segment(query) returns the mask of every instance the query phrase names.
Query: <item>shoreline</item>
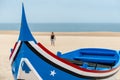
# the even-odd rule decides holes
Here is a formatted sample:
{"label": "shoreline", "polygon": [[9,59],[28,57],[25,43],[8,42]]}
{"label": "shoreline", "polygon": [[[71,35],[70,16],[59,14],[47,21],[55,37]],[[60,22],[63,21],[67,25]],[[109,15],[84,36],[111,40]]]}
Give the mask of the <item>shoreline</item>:
{"label": "shoreline", "polygon": [[[56,36],[89,36],[102,37],[100,36],[104,37],[103,36],[107,37],[111,37],[109,36],[114,37],[120,37],[120,32],[54,32]],[[0,31],[0,34],[11,35],[19,35],[19,31]],[[51,35],[51,32],[33,32],[31,33],[35,36],[41,36],[39,35],[43,36],[47,36]]]}

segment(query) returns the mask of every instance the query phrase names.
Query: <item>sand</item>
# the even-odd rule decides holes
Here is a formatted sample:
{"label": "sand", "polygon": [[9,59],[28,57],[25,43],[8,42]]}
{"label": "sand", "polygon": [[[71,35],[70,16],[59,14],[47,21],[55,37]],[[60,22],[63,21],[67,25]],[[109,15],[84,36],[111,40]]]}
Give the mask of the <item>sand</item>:
{"label": "sand", "polygon": [[[70,33],[69,31],[69,33],[65,33],[61,32],[62,33],[55,32],[56,36],[55,46],[51,46],[50,43],[50,32],[45,33],[35,32],[37,33],[33,33],[35,38],[36,38],[37,41],[42,43],[43,45],[56,54],[57,51],[62,51],[60,52],[64,53],[81,48],[87,48],[91,47],[98,48],[104,48],[111,49],[120,50],[120,33],[106,32],[90,32],[92,33],[84,32],[79,33],[81,32],[72,33],[74,32]],[[18,33],[20,32],[14,31],[0,31],[0,80],[14,80],[11,72],[11,68],[9,60],[10,50],[12,47],[13,49],[14,44],[18,39]],[[120,80],[120,71],[113,77],[114,78],[109,80]]]}

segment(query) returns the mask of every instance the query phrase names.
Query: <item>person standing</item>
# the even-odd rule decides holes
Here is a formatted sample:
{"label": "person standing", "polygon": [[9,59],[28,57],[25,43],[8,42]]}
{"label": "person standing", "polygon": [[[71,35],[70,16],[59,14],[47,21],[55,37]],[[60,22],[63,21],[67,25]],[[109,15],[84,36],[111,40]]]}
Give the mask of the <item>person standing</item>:
{"label": "person standing", "polygon": [[50,38],[51,40],[51,45],[55,46],[55,35],[53,31]]}

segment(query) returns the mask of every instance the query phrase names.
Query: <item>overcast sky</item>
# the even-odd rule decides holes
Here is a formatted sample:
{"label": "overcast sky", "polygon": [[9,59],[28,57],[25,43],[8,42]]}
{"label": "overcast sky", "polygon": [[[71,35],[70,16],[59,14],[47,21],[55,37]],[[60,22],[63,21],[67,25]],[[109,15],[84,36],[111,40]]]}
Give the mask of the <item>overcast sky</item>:
{"label": "overcast sky", "polygon": [[[62,22],[67,23],[71,22],[76,23],[111,23],[120,23],[120,0],[24,0],[24,5],[28,22],[31,23],[51,23],[58,22],[56,23]],[[0,0],[0,23],[20,23],[21,19],[21,8],[22,0]]]}

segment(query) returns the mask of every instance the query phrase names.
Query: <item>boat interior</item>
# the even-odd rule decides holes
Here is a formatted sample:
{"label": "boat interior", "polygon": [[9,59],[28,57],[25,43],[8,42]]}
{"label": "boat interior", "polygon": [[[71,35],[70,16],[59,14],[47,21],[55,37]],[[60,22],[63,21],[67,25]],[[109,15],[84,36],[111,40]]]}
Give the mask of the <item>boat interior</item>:
{"label": "boat interior", "polygon": [[81,49],[70,52],[63,54],[61,52],[57,52],[57,56],[61,57],[62,58],[65,60],[70,62],[81,67],[81,68],[85,68],[91,70],[109,70],[113,68],[117,63],[119,58],[118,57],[117,52],[113,50],[99,49],[93,48],[95,49]]}

